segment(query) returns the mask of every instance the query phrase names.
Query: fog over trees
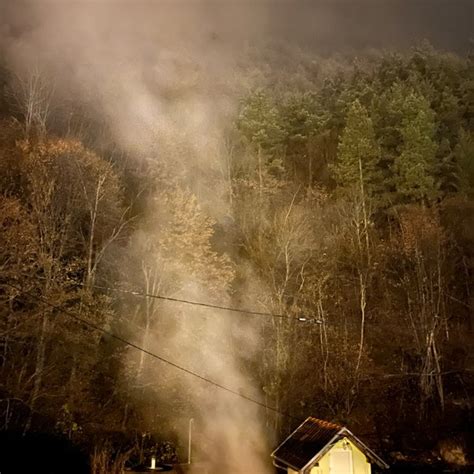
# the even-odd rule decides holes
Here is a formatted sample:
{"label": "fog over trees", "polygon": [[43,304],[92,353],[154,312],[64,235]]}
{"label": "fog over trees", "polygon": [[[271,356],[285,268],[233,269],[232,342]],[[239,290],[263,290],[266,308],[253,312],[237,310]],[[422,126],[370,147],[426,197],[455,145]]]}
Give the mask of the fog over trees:
{"label": "fog over trees", "polygon": [[[77,21],[67,22],[68,7],[45,13],[45,5],[35,4],[34,14],[25,14],[25,6],[12,8],[1,32],[0,83],[0,429],[4,440],[41,434],[51,443],[63,442],[80,452],[94,474],[120,472],[124,464],[146,462],[153,453],[164,463],[186,462],[189,420],[194,419],[193,457],[214,472],[271,474],[270,451],[309,415],[347,425],[393,465],[421,464],[462,468],[471,463],[474,382],[473,335],[474,278],[474,57],[467,41],[435,35],[429,41],[393,42],[385,36],[379,49],[371,43],[314,47],[302,34],[291,41],[282,34],[282,19],[262,6],[257,19],[226,36],[227,15],[212,14],[220,28],[186,29],[207,13],[183,15],[183,30],[159,17],[163,30],[146,21],[147,8],[133,10],[131,20],[112,9],[113,28],[107,21],[107,5],[86,13],[78,2]],[[144,21],[142,37],[134,26],[138,17]],[[419,33],[428,37],[437,28],[427,26]]]}

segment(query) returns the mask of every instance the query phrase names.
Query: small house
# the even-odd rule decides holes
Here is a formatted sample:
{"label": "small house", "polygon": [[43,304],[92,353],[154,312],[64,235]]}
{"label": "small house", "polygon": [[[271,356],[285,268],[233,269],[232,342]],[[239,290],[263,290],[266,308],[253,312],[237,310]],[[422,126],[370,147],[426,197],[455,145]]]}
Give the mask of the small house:
{"label": "small house", "polygon": [[284,470],[289,474],[371,474],[373,466],[383,469],[389,468],[387,464],[350,431],[341,425],[309,417],[284,441],[277,448],[272,454],[273,461],[275,466]]}

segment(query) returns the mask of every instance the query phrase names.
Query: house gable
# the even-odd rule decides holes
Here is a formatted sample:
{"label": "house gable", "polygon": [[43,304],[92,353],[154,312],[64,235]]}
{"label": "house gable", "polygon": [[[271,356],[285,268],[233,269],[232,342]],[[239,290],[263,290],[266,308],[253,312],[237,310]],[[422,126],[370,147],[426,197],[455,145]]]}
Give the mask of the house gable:
{"label": "house gable", "polygon": [[[316,465],[321,466],[332,457],[327,455],[333,450],[341,450],[340,460],[344,458],[343,451],[351,452],[351,456],[345,458],[351,460],[339,462],[355,462],[358,467],[354,474],[365,474],[370,473],[370,462],[374,463],[385,469],[388,465],[351,432],[346,428],[336,424],[309,417],[284,441],[277,448],[272,454],[276,465],[288,467],[288,472],[294,472],[308,474],[316,474],[329,472],[329,464],[325,471],[315,467]],[[332,462],[336,462],[335,456]]]}
{"label": "house gable", "polygon": [[331,460],[331,456],[338,452],[347,452],[350,456],[350,466],[351,464],[353,474],[370,474],[371,470],[370,461],[367,457],[356,445],[346,438],[341,438],[327,450],[325,454],[316,461],[312,462],[305,470],[305,472],[313,474],[325,474],[330,472]]}

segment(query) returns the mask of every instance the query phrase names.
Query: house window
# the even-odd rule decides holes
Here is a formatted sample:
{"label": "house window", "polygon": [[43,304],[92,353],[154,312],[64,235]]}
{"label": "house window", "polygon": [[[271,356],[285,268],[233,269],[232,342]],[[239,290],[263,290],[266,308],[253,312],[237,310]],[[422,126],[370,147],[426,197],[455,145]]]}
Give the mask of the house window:
{"label": "house window", "polygon": [[352,450],[339,450],[335,449],[330,452],[330,460],[329,464],[330,470],[330,474],[353,474],[352,457]]}

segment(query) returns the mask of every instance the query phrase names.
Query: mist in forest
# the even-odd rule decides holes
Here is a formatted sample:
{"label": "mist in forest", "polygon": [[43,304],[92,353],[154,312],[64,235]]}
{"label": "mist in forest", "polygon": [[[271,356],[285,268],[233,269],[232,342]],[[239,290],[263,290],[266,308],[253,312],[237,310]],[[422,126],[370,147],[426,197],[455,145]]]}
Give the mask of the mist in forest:
{"label": "mist in forest", "polygon": [[[235,4],[231,16],[203,4],[180,4],[166,8],[150,3],[96,2],[36,2],[20,6],[17,18],[24,28],[17,38],[15,28],[6,30],[7,57],[20,77],[26,77],[34,71],[51,81],[56,95],[79,97],[111,130],[111,139],[134,160],[151,169],[159,168],[197,198],[192,205],[205,211],[214,219],[231,219],[227,195],[224,131],[236,106],[240,84],[236,66],[238,42],[264,36],[267,8],[244,14],[240,25],[236,25],[234,13],[241,13]],[[259,399],[261,395],[240,364],[241,356],[249,360],[255,352],[256,326],[252,321],[241,320],[237,331],[228,314],[148,301],[141,307],[146,329],[139,343],[145,349],[167,357],[174,362],[235,391]],[[196,430],[209,452],[200,453],[216,470],[226,462],[236,472],[267,472],[266,446],[260,410],[247,401],[212,386],[204,387],[202,382],[132,351],[126,355],[140,385],[158,379],[157,396],[166,400],[177,390],[186,394],[189,405],[193,407]],[[123,284],[142,291],[201,301],[214,301],[222,305],[231,305],[230,296],[224,291],[214,294],[208,289],[214,285],[211,259],[195,270],[184,264],[186,248],[165,244],[173,229],[168,229],[164,215],[181,212],[175,203],[158,190],[149,194],[144,212],[151,224],[145,228],[138,228],[125,252],[141,263],[142,271]],[[229,288],[233,269],[229,262],[227,273],[222,276]],[[149,245],[149,241],[159,241],[161,246]]]}

